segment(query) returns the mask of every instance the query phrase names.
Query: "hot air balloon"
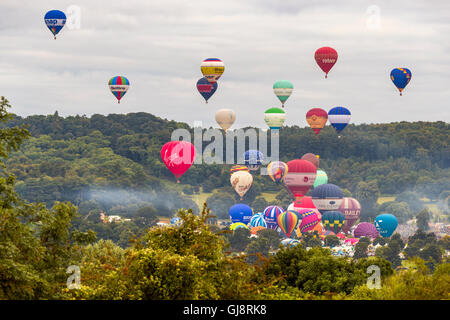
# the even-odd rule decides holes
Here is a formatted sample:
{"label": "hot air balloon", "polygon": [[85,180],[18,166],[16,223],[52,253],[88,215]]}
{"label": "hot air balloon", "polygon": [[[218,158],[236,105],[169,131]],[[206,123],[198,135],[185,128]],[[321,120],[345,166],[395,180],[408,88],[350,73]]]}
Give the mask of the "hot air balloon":
{"label": "hot air balloon", "polygon": [[272,161],[274,162],[270,162],[267,168],[267,172],[269,176],[275,183],[279,183],[283,181],[285,177],[288,172],[288,167],[286,163],[279,161]]}
{"label": "hot air balloon", "polygon": [[351,113],[350,112],[347,108],[343,107],[333,107],[328,113],[328,120],[333,127],[336,131],[338,133],[340,133],[347,125],[350,121],[351,117]]}
{"label": "hot air balloon", "polygon": [[170,219],[170,224],[173,225],[178,225],[182,223],[182,219],[178,217],[174,217]]}
{"label": "hot air balloon", "polygon": [[318,168],[316,178],[313,187],[316,188],[321,185],[329,183],[328,182],[328,177],[325,171],[319,169]]}
{"label": "hot air balloon", "polygon": [[328,117],[328,113],[324,110],[320,108],[311,108],[306,114],[306,120],[315,133],[315,134],[319,134],[321,130],[326,124]]}
{"label": "hot air balloon", "polygon": [[374,225],[382,237],[390,237],[396,229],[398,225],[398,221],[396,217],[394,215],[390,214],[379,214],[375,219]]}
{"label": "hot air balloon", "polygon": [[297,211],[301,217],[300,220],[302,221],[301,222],[299,226],[300,232],[302,233],[313,230],[315,226],[319,223],[319,219],[315,211],[316,210],[308,209],[302,209]]}
{"label": "hot air balloon", "polygon": [[300,242],[299,240],[288,238],[281,240],[281,244],[286,247],[292,247],[299,244]]}
{"label": "hot air balloon", "polygon": [[270,108],[265,111],[264,116],[264,120],[271,130],[279,130],[280,128],[283,124],[285,120],[286,116],[285,112],[282,109],[278,108]]}
{"label": "hot air balloon", "polygon": [[240,171],[244,171],[248,172],[250,171],[247,166],[241,165],[235,165],[231,167],[230,171],[230,175],[231,175],[235,172]]}
{"label": "hot air balloon", "polygon": [[173,173],[176,178],[178,184],[180,178],[191,166],[193,164],[196,153],[196,149],[190,142],[184,141],[170,141],[163,146],[161,150],[161,157],[164,163],[169,170]]}
{"label": "hot air balloon", "polygon": [[246,224],[245,224],[238,222],[236,223],[234,223],[230,225],[230,230],[234,231],[239,228],[243,228],[248,230],[249,229]]}
{"label": "hot air balloon", "polygon": [[253,210],[248,205],[244,204],[234,204],[229,210],[230,219],[232,223],[240,222],[241,223],[248,224],[253,214]]}
{"label": "hot air balloon", "polygon": [[203,61],[201,65],[201,71],[203,75],[208,81],[212,83],[217,81],[220,78],[224,71],[224,64],[221,59],[215,58],[208,58]]}
{"label": "hot air balloon", "polygon": [[236,192],[238,193],[242,201],[242,199],[245,194],[250,188],[252,184],[253,180],[253,176],[248,172],[244,171],[237,171],[231,175],[230,180],[231,183]]}
{"label": "hot air balloon", "polygon": [[129,80],[125,77],[121,76],[116,76],[110,79],[108,84],[111,91],[118,101],[119,104],[121,99],[124,96],[129,88],[130,84]]}
{"label": "hot air balloon", "polygon": [[322,223],[323,227],[327,230],[333,231],[337,235],[341,230],[344,224],[345,218],[344,214],[339,211],[327,211],[323,213],[322,218]]}
{"label": "hot air balloon", "polygon": [[317,167],[315,168],[319,168],[320,160],[319,161],[319,156],[312,153],[305,153],[301,158],[302,160],[306,160],[311,162],[312,163]]}
{"label": "hot air balloon", "polygon": [[263,153],[257,150],[248,150],[243,154],[244,160],[244,164],[248,167],[250,171],[253,171],[258,170],[263,162],[264,158]]}
{"label": "hot air balloon", "polygon": [[289,205],[288,210],[294,210],[299,211],[303,209],[309,209],[315,211],[319,219],[320,222],[321,218],[321,214],[317,209],[313,202],[311,197],[309,196],[304,196],[299,200],[294,202]]}
{"label": "hot air balloon", "polygon": [[337,186],[333,184],[323,184],[314,189],[311,194],[312,200],[317,208],[321,213],[323,215],[325,211],[336,211],[339,207],[342,201],[343,197],[343,193],[341,189]]}
{"label": "hot air balloon", "polygon": [[345,218],[345,220],[343,228],[343,232],[344,232],[348,233],[355,222],[359,219],[361,211],[361,206],[357,199],[346,197],[344,197],[338,209],[338,210],[344,214]]}
{"label": "hot air balloon", "polygon": [[250,229],[250,233],[254,235],[256,235],[259,231],[267,229],[267,228],[260,226],[255,226],[257,227],[253,227]]}
{"label": "hot air balloon", "polygon": [[297,159],[287,162],[288,172],[284,180],[286,186],[292,194],[293,194],[297,201],[306,194],[313,184],[316,177],[316,167],[310,162],[306,160]]}
{"label": "hot air balloon", "polygon": [[278,225],[284,234],[289,238],[294,230],[295,230],[299,222],[297,214],[291,211],[287,211],[280,214],[277,219]]}
{"label": "hot air balloon", "polygon": [[336,50],[330,47],[324,47],[317,49],[315,53],[315,59],[317,63],[322,70],[326,74],[325,77],[326,79],[328,73],[337,61],[338,55]]}
{"label": "hot air balloon", "polygon": [[281,102],[284,108],[284,104],[291,94],[293,90],[293,85],[290,81],[284,80],[280,80],[276,82],[275,82],[273,86],[273,89],[275,94]]}
{"label": "hot air balloon", "polygon": [[406,86],[410,82],[412,75],[410,70],[406,68],[396,68],[391,71],[390,76],[390,77],[392,81],[399,91],[401,97],[402,93],[402,92]]}
{"label": "hot air balloon", "polygon": [[267,223],[267,228],[275,230],[278,226],[277,219],[278,215],[279,215],[285,211],[280,207],[276,206],[269,206],[265,208],[263,212],[264,218]]}
{"label": "hot air balloon", "polygon": [[63,11],[56,10],[53,10],[49,11],[45,14],[44,19],[46,25],[53,34],[54,35],[54,39],[56,39],[56,36],[61,30],[64,26],[66,22],[66,16]]}
{"label": "hot air balloon", "polygon": [[197,81],[197,88],[199,92],[203,97],[204,98],[206,103],[208,103],[208,99],[216,92],[218,86],[217,82],[212,82],[214,83],[209,82],[206,78],[203,77]]}
{"label": "hot air balloon", "polygon": [[358,238],[363,237],[367,237],[373,239],[377,238],[379,234],[379,233],[374,225],[374,224],[367,222],[362,222],[357,225],[357,226],[353,232],[353,235]]}
{"label": "hot air balloon", "polygon": [[249,225],[251,227],[255,227],[260,226],[266,228],[268,227],[268,225],[264,217],[264,214],[262,213],[258,213],[254,215],[250,218]]}
{"label": "hot air balloon", "polygon": [[215,117],[216,121],[223,130],[226,131],[232,126],[236,119],[236,115],[234,111],[229,109],[221,109],[216,112]]}

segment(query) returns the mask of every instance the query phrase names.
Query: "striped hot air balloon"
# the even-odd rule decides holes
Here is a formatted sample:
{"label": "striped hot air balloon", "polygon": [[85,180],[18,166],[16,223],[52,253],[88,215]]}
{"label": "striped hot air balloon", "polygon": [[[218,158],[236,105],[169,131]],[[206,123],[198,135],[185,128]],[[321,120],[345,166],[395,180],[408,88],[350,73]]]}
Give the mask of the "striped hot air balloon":
{"label": "striped hot air balloon", "polygon": [[290,81],[284,80],[279,80],[273,84],[273,89],[275,94],[282,103],[282,107],[284,107],[284,104],[288,98],[289,98],[293,90],[293,85]]}
{"label": "striped hot air balloon", "polygon": [[277,221],[278,216],[285,211],[280,207],[276,206],[272,205],[274,206],[269,206],[265,208],[263,212],[265,221],[267,222],[267,228],[275,230],[278,226]]}
{"label": "striped hot air balloon", "polygon": [[248,172],[250,171],[247,166],[241,165],[235,165],[231,167],[230,171],[230,175],[231,175],[235,172],[240,171],[244,171]]}
{"label": "striped hot air balloon", "polygon": [[201,71],[203,75],[209,82],[214,83],[220,78],[224,71],[224,64],[221,59],[215,58],[207,58],[202,62],[201,67]]}
{"label": "striped hot air balloon", "polygon": [[299,222],[298,215],[295,213],[291,211],[287,211],[280,214],[277,219],[278,225],[283,233],[289,238],[294,230],[295,230]]}
{"label": "striped hot air balloon", "polygon": [[328,113],[328,120],[334,129],[339,133],[347,126],[350,121],[351,117],[351,113],[350,112],[347,108],[338,106],[331,109]]}
{"label": "striped hot air balloon", "polygon": [[110,79],[108,84],[111,91],[118,101],[119,104],[121,99],[124,96],[129,88],[130,84],[129,80],[126,77],[122,76],[116,76]]}
{"label": "striped hot air balloon", "polygon": [[325,171],[318,169],[317,172],[316,178],[314,182],[313,188],[316,188],[321,185],[329,183],[328,182],[328,177]]}
{"label": "striped hot air balloon", "polygon": [[278,108],[270,108],[265,111],[264,116],[264,120],[271,130],[279,130],[280,128],[283,124],[285,120],[286,116],[285,112],[282,109]]}
{"label": "striped hot air balloon", "polygon": [[230,230],[234,231],[239,228],[250,229],[247,227],[248,226],[242,223],[238,222],[236,223],[234,223],[230,225]]}
{"label": "striped hot air balloon", "polygon": [[262,213],[257,213],[250,218],[249,226],[252,227],[256,227],[260,226],[266,228],[267,228],[268,225],[264,217],[264,214]]}
{"label": "striped hot air balloon", "polygon": [[344,214],[339,211],[326,211],[322,216],[322,224],[326,230],[328,230],[332,231],[336,234],[340,232],[344,224],[345,218]]}
{"label": "striped hot air balloon", "polygon": [[354,224],[359,218],[361,213],[361,207],[360,203],[356,199],[348,197],[344,197],[338,209],[338,210],[344,214],[345,218],[345,222],[343,228],[343,232],[349,232],[351,228]]}

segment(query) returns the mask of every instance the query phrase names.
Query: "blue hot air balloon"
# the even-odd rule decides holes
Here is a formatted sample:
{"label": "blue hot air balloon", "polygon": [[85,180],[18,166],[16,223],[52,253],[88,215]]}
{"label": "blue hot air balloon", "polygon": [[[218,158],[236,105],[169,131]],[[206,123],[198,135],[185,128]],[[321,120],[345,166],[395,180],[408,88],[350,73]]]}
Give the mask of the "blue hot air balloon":
{"label": "blue hot air balloon", "polygon": [[244,154],[244,164],[252,171],[254,171],[258,169],[261,165],[263,161],[264,157],[262,153],[260,151],[256,150],[247,150]]}
{"label": "blue hot air balloon", "polygon": [[312,191],[311,196],[313,202],[316,207],[322,214],[326,211],[334,211],[338,210],[343,198],[343,193],[340,187],[333,184],[322,184],[317,187]]}
{"label": "blue hot air balloon", "polygon": [[203,97],[207,103],[209,98],[216,92],[218,86],[217,82],[213,82],[213,83],[210,82],[204,77],[197,81],[197,88],[199,92]]}
{"label": "blue hot air balloon", "polygon": [[230,220],[231,218],[232,223],[236,223],[239,222],[244,224],[247,225],[252,217],[253,211],[248,205],[242,204],[237,204],[232,206],[229,210]]}
{"label": "blue hot air balloon", "polygon": [[383,238],[384,237],[390,237],[396,229],[398,225],[398,221],[396,217],[394,215],[390,214],[381,214],[376,217],[374,224],[377,230]]}
{"label": "blue hot air balloon", "polygon": [[55,40],[56,36],[61,30],[64,26],[66,22],[66,16],[63,11],[55,10],[51,10],[46,13],[44,19],[45,22],[50,31],[53,33]]}
{"label": "blue hot air balloon", "polygon": [[267,228],[275,230],[278,226],[278,222],[277,221],[278,215],[279,215],[285,211],[280,207],[272,205],[265,208],[263,212],[265,220],[266,220],[267,224]]}
{"label": "blue hot air balloon", "polygon": [[410,81],[411,80],[412,74],[410,70],[406,68],[396,68],[391,71],[390,76],[391,79],[394,84],[398,89],[401,96],[403,90]]}
{"label": "blue hot air balloon", "polygon": [[335,107],[331,109],[328,113],[328,120],[335,130],[339,133],[345,128],[350,121],[351,117],[351,113],[350,112],[347,108],[338,106],[340,107]]}

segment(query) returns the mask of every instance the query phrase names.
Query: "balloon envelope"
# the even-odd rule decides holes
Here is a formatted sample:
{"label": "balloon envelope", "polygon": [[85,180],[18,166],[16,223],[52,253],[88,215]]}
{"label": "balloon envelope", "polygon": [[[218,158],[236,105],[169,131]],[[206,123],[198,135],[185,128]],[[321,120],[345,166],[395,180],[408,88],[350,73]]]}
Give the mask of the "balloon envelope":
{"label": "balloon envelope", "polygon": [[278,226],[277,219],[280,214],[284,212],[284,211],[281,207],[275,206],[268,206],[263,210],[264,218],[267,223],[267,228],[275,230]]}
{"label": "balloon envelope", "polygon": [[292,233],[296,228],[298,224],[299,220],[297,214],[293,212],[289,211],[287,211],[280,214],[277,219],[278,225],[285,235],[289,238]]}
{"label": "balloon envelope", "polygon": [[270,108],[265,111],[264,116],[264,120],[271,130],[278,130],[283,124],[285,120],[286,116],[285,112],[282,109],[278,108]]}
{"label": "balloon envelope", "polygon": [[45,14],[44,19],[46,25],[52,33],[53,35],[56,40],[56,36],[61,30],[64,26],[66,22],[66,16],[63,11],[56,10],[53,10],[49,11]]}
{"label": "balloon envelope", "polygon": [[312,200],[317,208],[323,215],[325,211],[334,211],[338,209],[342,201],[343,193],[341,189],[337,186],[333,184],[323,184],[314,189],[311,193]]}
{"label": "balloon envelope", "polygon": [[288,172],[285,178],[285,184],[290,191],[296,198],[304,196],[308,191],[314,183],[316,177],[316,173],[317,169],[312,163],[306,160],[297,159],[287,162]]}
{"label": "balloon envelope", "polygon": [[262,213],[257,213],[250,218],[249,225],[251,227],[256,227],[260,226],[266,228],[268,227],[268,225],[264,217],[264,214]]}
{"label": "balloon envelope", "polygon": [[261,165],[263,161],[264,158],[263,153],[257,150],[248,150],[243,154],[244,160],[244,164],[252,171],[254,171],[258,169]]}
{"label": "balloon envelope", "polygon": [[344,197],[338,209],[338,210],[344,214],[345,218],[345,220],[343,228],[343,232],[349,232],[351,228],[358,219],[359,219],[361,211],[361,207],[360,203],[356,199],[348,197]]}
{"label": "balloon envelope", "polygon": [[322,70],[326,74],[325,78],[327,78],[327,75],[331,69],[335,64],[337,62],[338,54],[336,50],[330,47],[324,47],[317,49],[315,53],[315,58],[316,62]]}
{"label": "balloon envelope", "polygon": [[398,221],[396,217],[394,215],[390,214],[381,214],[376,217],[374,224],[377,230],[383,238],[384,237],[390,237],[396,229],[398,225]]}
{"label": "balloon envelope", "polygon": [[362,222],[357,225],[357,226],[353,232],[353,235],[358,238],[362,237],[366,237],[374,239],[379,235],[379,233],[374,225],[374,224],[367,222]]}
{"label": "balloon envelope", "polygon": [[217,81],[220,78],[224,71],[224,64],[221,59],[215,58],[207,58],[202,62],[201,67],[201,71],[203,75],[208,81],[212,83]]}
{"label": "balloon envelope", "polygon": [[350,112],[347,108],[343,107],[336,107],[331,109],[328,113],[328,120],[334,129],[339,133],[345,128],[350,121],[351,117],[351,113]]}
{"label": "balloon envelope", "polygon": [[166,166],[174,175],[178,179],[190,168],[194,160],[196,153],[195,147],[189,142],[185,141],[170,141],[163,146],[161,150],[161,157],[163,161]]}
{"label": "balloon envelope", "polygon": [[329,183],[328,182],[328,177],[325,171],[318,169],[317,172],[316,179],[315,179],[313,187],[316,188],[321,185]]}
{"label": "balloon envelope", "polygon": [[315,133],[315,134],[319,134],[321,130],[326,124],[328,117],[328,113],[324,110],[320,108],[311,108],[306,114],[306,120]]}
{"label": "balloon envelope", "polygon": [[236,223],[234,223],[230,225],[230,230],[234,231],[239,228],[249,229],[246,224],[238,222]]}
{"label": "balloon envelope", "polygon": [[129,88],[130,84],[129,80],[125,77],[121,76],[116,76],[112,78],[111,78],[108,83],[110,89],[113,95],[117,98],[118,102],[119,103],[121,102],[120,101],[126,93]]}
{"label": "balloon envelope", "polygon": [[234,204],[229,210],[230,219],[233,223],[240,222],[246,224],[248,224],[253,214],[253,210],[248,205],[244,204]]}
{"label": "balloon envelope", "polygon": [[309,209],[302,209],[298,211],[301,216],[301,222],[299,226],[300,230],[301,234],[302,233],[313,230],[315,226],[319,223],[319,220],[315,210]]}
{"label": "balloon envelope", "polygon": [[288,172],[288,167],[286,163],[279,161],[270,162],[267,168],[267,172],[269,176],[275,183],[279,183],[283,181],[285,177]]}
{"label": "balloon envelope", "polygon": [[319,162],[320,164],[319,156],[312,153],[305,153],[301,158],[302,160],[306,160],[311,162],[312,163],[317,167],[315,168],[319,168]]}
{"label": "balloon envelope", "polygon": [[234,111],[230,109],[221,109],[216,112],[215,117],[216,121],[219,125],[224,131],[228,130],[236,120],[236,115]]}
{"label": "balloon envelope", "polygon": [[396,68],[391,71],[390,76],[390,77],[392,81],[399,91],[401,96],[403,90],[410,81],[412,76],[411,71],[407,68]]}
{"label": "balloon envelope", "polygon": [[205,78],[203,77],[197,81],[197,89],[201,95],[202,95],[206,102],[207,104],[207,102],[212,95],[216,92],[217,88],[218,87],[217,82],[211,83]]}
{"label": "balloon envelope", "polygon": [[337,235],[341,230],[344,224],[345,218],[344,214],[339,211],[327,211],[323,213],[322,218],[322,224],[325,229],[333,232]]}
{"label": "balloon envelope", "polygon": [[234,174],[232,173],[239,171],[244,171],[249,172],[249,171],[248,167],[247,167],[243,165],[234,165],[230,170],[230,174]]}
{"label": "balloon envelope", "polygon": [[290,96],[293,90],[293,85],[290,81],[284,80],[279,80],[273,84],[273,89],[275,94],[282,103],[282,104],[284,108],[284,104],[286,101]]}
{"label": "balloon envelope", "polygon": [[230,183],[231,181],[232,186],[242,199],[242,198],[252,185],[253,179],[252,175],[248,172],[244,171],[237,171],[232,174],[230,178]]}

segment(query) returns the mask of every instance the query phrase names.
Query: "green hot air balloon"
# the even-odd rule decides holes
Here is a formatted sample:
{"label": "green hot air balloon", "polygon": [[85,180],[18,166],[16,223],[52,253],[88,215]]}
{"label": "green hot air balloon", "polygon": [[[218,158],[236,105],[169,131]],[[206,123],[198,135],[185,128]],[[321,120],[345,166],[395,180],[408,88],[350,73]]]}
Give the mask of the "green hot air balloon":
{"label": "green hot air balloon", "polygon": [[318,169],[317,172],[313,187],[315,188],[319,186],[320,185],[329,183],[328,182],[328,177],[325,171]]}
{"label": "green hot air balloon", "polygon": [[273,89],[275,94],[281,102],[282,103],[282,107],[284,107],[284,104],[291,94],[293,90],[293,85],[290,81],[284,80],[280,80],[276,82],[275,82],[273,86]]}
{"label": "green hot air balloon", "polygon": [[326,230],[330,230],[336,234],[340,232],[344,224],[345,219],[345,215],[342,213],[338,211],[325,211],[322,215],[321,220],[322,218],[322,224]]}
{"label": "green hot air balloon", "polygon": [[271,108],[267,110],[266,110],[264,114],[264,119],[266,123],[270,128],[272,130],[278,130],[283,124],[285,120],[286,116],[285,112],[282,109],[278,108]]}

